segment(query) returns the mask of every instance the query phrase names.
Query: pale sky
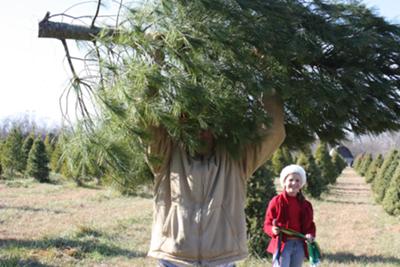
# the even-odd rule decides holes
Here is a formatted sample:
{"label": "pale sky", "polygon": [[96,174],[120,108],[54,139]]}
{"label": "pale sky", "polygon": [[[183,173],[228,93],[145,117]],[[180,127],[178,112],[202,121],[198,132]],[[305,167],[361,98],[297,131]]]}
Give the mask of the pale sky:
{"label": "pale sky", "polygon": [[[38,38],[38,23],[49,10],[51,14],[62,13],[68,8],[75,4],[85,2],[81,0],[13,0],[2,3],[0,10],[1,37],[0,46],[0,75],[1,79],[0,88],[0,120],[9,117],[25,114],[49,125],[54,124],[60,124],[62,116],[59,104],[59,99],[71,76],[68,67],[65,63],[64,48],[59,40]],[[376,8],[377,13],[385,17],[390,21],[400,22],[400,0],[364,0],[367,6]],[[72,15],[94,14],[97,1],[91,1],[67,11]]]}

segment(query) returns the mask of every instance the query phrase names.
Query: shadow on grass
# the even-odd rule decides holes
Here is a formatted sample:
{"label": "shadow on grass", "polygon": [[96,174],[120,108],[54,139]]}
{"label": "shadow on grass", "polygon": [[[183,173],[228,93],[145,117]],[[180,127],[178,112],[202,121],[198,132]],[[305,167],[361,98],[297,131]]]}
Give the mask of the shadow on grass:
{"label": "shadow on grass", "polygon": [[354,191],[352,192],[370,192],[370,189],[368,188],[364,188],[350,187],[346,187],[334,186],[330,189],[332,190],[345,191],[350,192]]}
{"label": "shadow on grass", "polygon": [[323,202],[334,203],[343,204],[360,205],[372,206],[376,206],[377,204],[369,202],[357,201],[352,201],[338,200],[326,199],[322,199]]}
{"label": "shadow on grass", "polygon": [[43,208],[34,208],[26,206],[9,206],[3,205],[5,206],[0,205],[0,209],[11,209],[27,211],[38,212],[42,212],[58,214],[65,213],[67,212],[60,210],[55,210]]}
{"label": "shadow on grass", "polygon": [[6,259],[0,258],[0,266],[3,267],[13,267],[17,266],[32,267],[50,267],[54,266],[52,265],[43,264],[33,259],[20,259],[17,257],[12,257],[8,258],[4,258]]}
{"label": "shadow on grass", "polygon": [[399,258],[393,257],[389,257],[378,255],[355,255],[350,253],[344,252],[333,253],[324,253],[323,256],[323,260],[329,260],[330,262],[343,264],[358,263],[364,264],[366,265],[371,263],[392,264],[396,265],[400,265],[400,256]]}
{"label": "shadow on grass", "polygon": [[121,256],[131,258],[145,257],[147,253],[124,249],[112,244],[107,244],[95,238],[83,240],[67,238],[47,238],[49,239],[35,240],[7,239],[0,239],[0,250],[4,250],[8,248],[13,249],[56,249],[62,251],[66,251],[67,254],[75,258],[84,258],[88,256],[87,254],[95,253],[107,257],[114,257]]}
{"label": "shadow on grass", "polygon": [[155,196],[151,193],[147,192],[136,192],[129,195],[133,197],[138,197],[147,199],[151,199]]}

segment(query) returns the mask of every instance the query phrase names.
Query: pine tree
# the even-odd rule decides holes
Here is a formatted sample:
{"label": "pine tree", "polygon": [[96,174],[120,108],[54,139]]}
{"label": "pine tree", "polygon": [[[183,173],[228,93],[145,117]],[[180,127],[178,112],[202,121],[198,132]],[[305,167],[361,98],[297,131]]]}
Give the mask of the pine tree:
{"label": "pine tree", "polygon": [[22,148],[22,154],[23,156],[21,160],[23,165],[23,171],[25,171],[27,166],[28,156],[29,158],[29,153],[32,147],[34,140],[34,136],[32,133],[25,138]]}
{"label": "pine tree", "polygon": [[60,173],[62,167],[62,163],[61,159],[62,155],[62,150],[61,143],[60,145],[58,141],[55,146],[55,148],[51,155],[50,162],[50,168],[53,172],[58,173]]}
{"label": "pine tree", "polygon": [[2,161],[3,151],[2,153],[3,145],[4,142],[1,138],[0,136],[0,178],[2,178],[3,170]]}
{"label": "pine tree", "polygon": [[385,159],[381,167],[378,172],[376,179],[374,179],[372,188],[373,188],[375,199],[377,203],[381,203],[384,198],[386,189],[389,185],[390,180],[398,164],[399,155],[397,150],[393,150],[388,154],[390,155],[385,156]]}
{"label": "pine tree", "polygon": [[359,171],[358,173],[363,177],[364,177],[373,159],[372,160],[372,155],[369,153],[367,153],[364,157],[362,161],[360,166],[359,167]]}
{"label": "pine tree", "polygon": [[398,216],[400,215],[400,165],[399,163],[390,181],[390,183],[386,191],[385,196],[382,203],[383,207],[387,213],[391,215]]}
{"label": "pine tree", "polygon": [[307,149],[302,151],[298,157],[297,164],[301,166],[305,169],[307,176],[307,184],[304,189],[304,193],[314,198],[319,198],[322,192],[326,190],[326,183],[322,179],[321,172],[316,163],[311,151],[312,150]]}
{"label": "pine tree", "polygon": [[48,154],[48,158],[50,159],[52,155],[52,153],[55,147],[54,144],[54,136],[52,134],[48,133],[45,138],[44,140],[44,144],[46,149],[46,153]]}
{"label": "pine tree", "polygon": [[[93,67],[93,61],[98,61],[99,71],[93,80],[74,77],[71,89],[76,90],[82,113],[89,125],[88,135],[92,134],[93,126],[102,125],[108,133],[109,139],[104,139],[103,150],[111,149],[115,137],[119,139],[133,139],[149,136],[149,125],[163,126],[174,140],[183,144],[192,152],[199,144],[198,133],[205,128],[211,129],[218,144],[237,156],[241,149],[260,140],[260,125],[269,123],[268,116],[262,108],[261,97],[275,91],[285,103],[287,137],[285,141],[289,147],[297,147],[314,141],[316,135],[320,140],[333,141],[343,139],[349,129],[356,134],[375,133],[400,129],[400,108],[398,87],[400,54],[399,37],[399,26],[391,24],[369,10],[357,1],[336,2],[316,1],[266,1],[204,0],[196,1],[154,0],[142,5],[128,6],[123,22],[116,26],[117,35],[103,34],[87,45],[92,47],[87,62]],[[124,155],[112,154],[110,161],[118,171],[129,171],[135,167],[118,164]],[[98,116],[94,120],[87,119],[86,106],[94,104]],[[143,148],[139,145],[131,149],[144,154]],[[104,151],[102,155],[111,155],[111,151]],[[85,97],[91,92],[96,95],[92,97]],[[99,101],[87,104],[88,100]]]}
{"label": "pine tree", "polygon": [[335,151],[334,152],[332,156],[332,163],[335,168],[336,172],[336,176],[338,177],[346,166],[347,166],[347,164],[340,154]]}
{"label": "pine tree", "polygon": [[273,175],[275,176],[279,176],[280,172],[287,164],[286,159],[283,153],[283,149],[281,148],[279,148],[279,149],[275,151],[272,157],[272,163]]}
{"label": "pine tree", "polygon": [[39,181],[44,182],[48,181],[49,177],[49,171],[48,164],[49,162],[48,157],[45,146],[43,142],[39,136],[34,142],[30,152],[29,153],[28,161],[27,166],[27,174],[33,177]]}
{"label": "pine tree", "polygon": [[286,165],[293,164],[295,161],[291,153],[289,148],[287,146],[283,146],[281,147],[283,155],[283,156],[285,159]]}
{"label": "pine tree", "polygon": [[381,166],[383,162],[383,157],[380,153],[372,162],[369,167],[365,176],[365,179],[367,183],[372,183],[375,178],[377,174],[379,169]]}
{"label": "pine tree", "polygon": [[21,160],[23,157],[22,144],[23,146],[23,137],[21,131],[18,127],[12,128],[5,141],[2,151],[3,155],[2,160],[4,170],[5,168],[5,173],[10,176],[14,175],[16,171],[19,172],[23,171],[23,163]]}
{"label": "pine tree", "polygon": [[333,166],[331,158],[328,152],[328,149],[326,143],[322,142],[320,142],[315,152],[315,159],[316,163],[321,171],[322,180],[323,180],[326,185],[330,183],[332,184],[335,183],[336,176],[336,172],[334,166]]}
{"label": "pine tree", "polygon": [[354,170],[356,170],[358,173],[359,169],[359,168],[363,160],[363,158],[365,154],[366,153],[361,153],[357,155],[354,160],[353,166]]}
{"label": "pine tree", "polygon": [[[101,53],[100,58],[102,83],[95,82],[108,90],[98,90],[102,100],[109,111],[121,114],[120,121],[131,122],[129,127],[143,129],[138,117],[143,121],[160,123],[178,140],[194,146],[196,133],[205,127],[212,129],[219,141],[228,147],[248,144],[257,139],[257,126],[260,121],[265,121],[266,115],[261,111],[258,101],[261,92],[270,92],[275,88],[286,102],[288,136],[286,143],[294,145],[313,141],[316,133],[322,141],[343,139],[349,126],[355,134],[378,133],[388,129],[400,129],[397,82],[399,69],[396,63],[400,61],[399,27],[384,20],[356,1],[347,2],[305,1],[246,1],[206,0],[194,1],[158,0],[126,9],[127,16],[117,28],[121,30],[117,38],[102,34],[95,43],[111,53]],[[181,125],[176,122],[182,114],[187,114],[187,125]],[[149,99],[145,96],[150,93],[155,98]],[[99,55],[94,52],[100,47],[93,47],[93,55]],[[142,116],[138,116],[129,112],[137,112]],[[78,78],[75,82],[86,81]]]}
{"label": "pine tree", "polygon": [[270,239],[263,231],[263,226],[265,218],[265,214],[267,206],[270,200],[276,195],[276,191],[273,180],[273,173],[271,163],[269,162],[256,171],[252,177],[248,180],[246,204],[245,213],[246,211],[246,218],[248,233],[248,240],[249,252],[253,255],[260,257],[266,257],[267,255],[265,249],[267,246]]}

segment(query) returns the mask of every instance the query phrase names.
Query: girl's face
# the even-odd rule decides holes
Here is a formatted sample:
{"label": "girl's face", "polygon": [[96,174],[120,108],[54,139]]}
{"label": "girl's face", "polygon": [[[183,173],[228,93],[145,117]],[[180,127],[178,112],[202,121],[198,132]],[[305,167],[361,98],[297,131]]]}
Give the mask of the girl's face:
{"label": "girl's face", "polygon": [[296,196],[299,191],[300,191],[301,187],[301,176],[297,173],[293,173],[291,174],[290,174],[285,178],[284,183],[285,190],[288,194],[290,196]]}

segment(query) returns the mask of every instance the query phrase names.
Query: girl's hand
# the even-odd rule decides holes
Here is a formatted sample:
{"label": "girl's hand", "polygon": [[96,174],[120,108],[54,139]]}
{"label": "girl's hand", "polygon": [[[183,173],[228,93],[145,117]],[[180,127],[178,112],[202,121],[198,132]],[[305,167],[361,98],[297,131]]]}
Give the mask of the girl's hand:
{"label": "girl's hand", "polygon": [[279,227],[275,226],[272,226],[272,232],[274,235],[278,235],[280,232],[280,231]]}
{"label": "girl's hand", "polygon": [[307,241],[312,242],[314,241],[314,237],[310,234],[306,234],[305,236],[307,240]]}

